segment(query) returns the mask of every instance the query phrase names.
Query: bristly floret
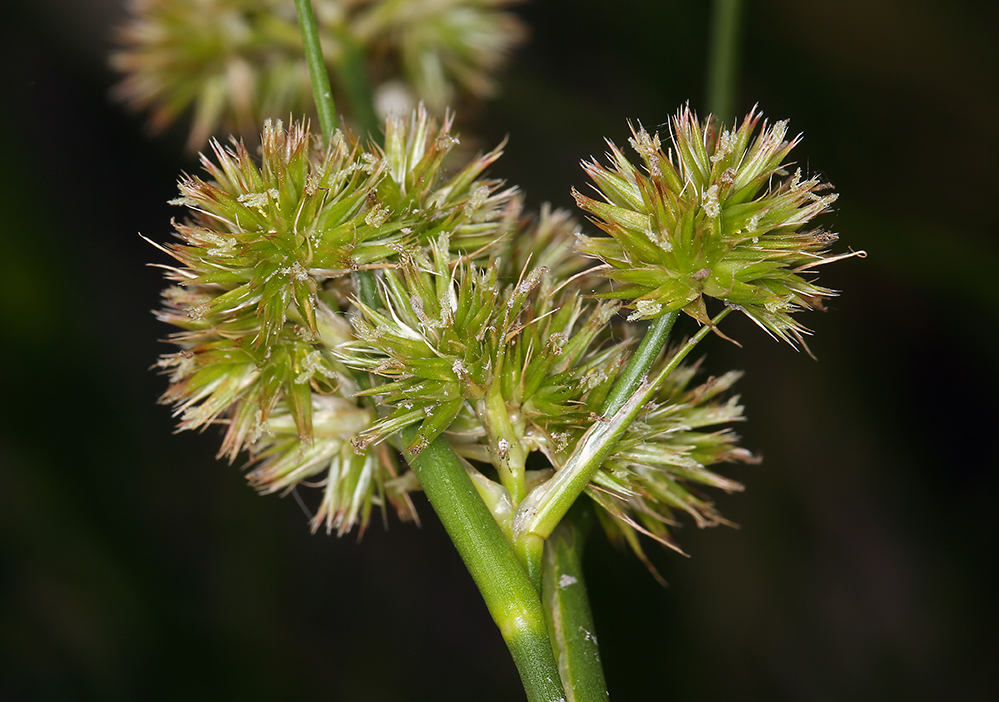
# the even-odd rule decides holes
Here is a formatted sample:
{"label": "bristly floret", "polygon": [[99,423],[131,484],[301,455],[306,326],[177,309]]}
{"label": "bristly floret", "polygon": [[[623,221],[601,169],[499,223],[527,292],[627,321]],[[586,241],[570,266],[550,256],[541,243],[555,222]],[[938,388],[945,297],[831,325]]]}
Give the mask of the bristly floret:
{"label": "bristly floret", "polygon": [[398,223],[372,222],[370,197],[384,173],[384,164],[337,132],[327,146],[311,137],[308,126],[294,122],[286,132],[280,122],[265,124],[259,166],[239,141],[227,150],[214,143],[216,163],[203,156],[202,163],[212,182],[188,176],[179,183],[181,196],[172,203],[187,207],[192,219],[175,225],[181,243],[168,246],[168,253],[183,265],[167,272],[177,285],[167,290],[161,319],[184,330],[171,338],[182,350],[161,360],[160,365],[170,370],[172,383],[164,399],[176,403],[182,416],[181,429],[194,429],[228,415],[229,428],[222,452],[232,460],[254,437],[279,399],[287,399],[301,438],[311,437],[311,384],[328,393],[339,384],[337,372],[322,349],[343,340],[333,319],[343,301],[324,288],[324,282],[393,251],[391,244],[403,236]]}
{"label": "bristly floret", "polygon": [[711,323],[704,299],[710,297],[739,310],[776,337],[795,342],[808,330],[791,317],[791,313],[816,306],[821,298],[836,294],[801,277],[817,266],[844,257],[827,252],[836,235],[822,230],[802,230],[815,216],[827,211],[838,196],[817,177],[803,178],[800,168],[789,176],[784,161],[799,139],[786,140],[787,122],[765,123],[757,135],[761,114],[753,112],[734,129],[720,129],[710,116],[703,126],[689,108],[683,108],[671,123],[671,148],[664,152],[659,136],[633,126],[630,143],[640,157],[644,168],[635,167],[611,141],[608,167],[586,162],[583,166],[605,201],[592,199],[572,190],[577,203],[610,238],[579,238],[579,250],[608,264],[603,274],[621,285],[604,296],[633,301],[632,319],[648,319],[680,309],[703,324]]}
{"label": "bristly floret", "polygon": [[[165,290],[159,318],[179,329],[169,338],[180,350],[163,356],[158,364],[171,378],[162,401],[173,404],[182,429],[199,429],[214,423],[227,427],[220,453],[232,462],[243,449],[251,454],[250,482],[262,492],[283,491],[311,478],[325,487],[313,526],[343,532],[359,524],[363,530],[373,505],[391,502],[403,518],[415,517],[405,493],[418,485],[401,473],[387,444],[355,453],[359,435],[368,436],[378,414],[357,397],[362,382],[333,352],[338,346],[357,340],[343,313],[350,308],[358,269],[399,269],[400,254],[430,241],[449,240],[468,262],[484,255],[519,222],[520,202],[513,190],[481,177],[485,168],[500,155],[498,149],[450,172],[442,162],[455,142],[448,119],[440,129],[422,108],[408,119],[389,120],[387,148],[364,150],[349,133],[336,132],[327,143],[312,135],[306,123],[265,122],[259,158],[252,157],[241,141],[226,148],[213,142],[213,158],[201,157],[207,178],[183,176],[175,204],[187,207],[188,219],[174,223],[179,242],[162,248],[179,263],[165,269],[173,284]],[[442,261],[450,261],[453,252],[445,250]]]}
{"label": "bristly floret", "polygon": [[398,221],[407,235],[408,241],[427,245],[444,233],[449,237],[453,251],[486,258],[494,243],[507,237],[517,224],[523,206],[515,188],[504,188],[502,181],[481,177],[486,169],[502,155],[502,144],[486,154],[480,154],[454,173],[446,162],[460,139],[453,132],[453,115],[447,114],[439,128],[436,120],[422,105],[407,117],[392,116],[386,120],[385,145],[379,154],[386,164],[387,176],[379,183],[377,211]]}
{"label": "bristly floret", "polygon": [[[360,394],[385,397],[395,410],[361,435],[361,445],[382,439],[408,425],[419,424],[420,431],[408,449],[413,454],[449,428],[462,412],[464,435],[489,438],[499,414],[516,416],[517,433],[492,439],[525,444],[519,447],[525,454],[568,426],[582,426],[591,416],[581,399],[599,386],[604,392],[620,366],[621,351],[601,354],[594,343],[618,305],[608,302],[586,305],[575,291],[556,291],[544,267],[525,271],[518,283],[505,285],[500,282],[500,262],[494,261],[487,267],[450,261],[448,237],[442,236],[427,252],[417,249],[405,252],[398,270],[385,270],[381,285],[382,311],[357,302],[360,312],[352,321],[358,341],[340,345],[336,354],[349,366],[381,376],[389,382]],[[455,449],[481,457],[457,439]]]}

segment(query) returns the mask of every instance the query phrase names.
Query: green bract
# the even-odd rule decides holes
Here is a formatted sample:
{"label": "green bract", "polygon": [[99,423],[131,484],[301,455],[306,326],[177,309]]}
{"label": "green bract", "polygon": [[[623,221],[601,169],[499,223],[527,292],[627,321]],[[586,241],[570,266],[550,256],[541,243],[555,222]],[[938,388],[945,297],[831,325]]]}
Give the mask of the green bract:
{"label": "green bract", "polygon": [[634,309],[631,319],[648,319],[680,309],[703,324],[711,323],[704,298],[713,298],[741,311],[770,333],[784,340],[798,341],[807,330],[790,316],[793,312],[814,307],[820,299],[835,293],[802,277],[817,266],[842,257],[829,255],[828,246],[838,238],[828,231],[802,229],[816,216],[828,210],[836,197],[818,177],[804,179],[799,169],[789,176],[783,162],[798,140],[786,141],[786,121],[759,127],[760,113],[751,113],[736,129],[722,129],[710,118],[703,125],[688,107],[671,121],[671,147],[664,152],[659,137],[640,128],[632,130],[631,145],[641,158],[643,168],[635,167],[610,141],[609,166],[583,163],[604,201],[592,199],[572,190],[577,202],[610,238],[579,237],[579,250],[607,264],[604,274],[619,285],[603,296],[631,301]]}

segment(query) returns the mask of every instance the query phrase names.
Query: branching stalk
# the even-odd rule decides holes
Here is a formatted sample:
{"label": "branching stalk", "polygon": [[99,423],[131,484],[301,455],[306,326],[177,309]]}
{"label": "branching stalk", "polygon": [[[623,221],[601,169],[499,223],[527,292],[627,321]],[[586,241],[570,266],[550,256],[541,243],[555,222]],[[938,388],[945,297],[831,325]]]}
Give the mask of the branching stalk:
{"label": "branching stalk", "polygon": [[547,538],[611,453],[618,440],[651,400],[660,386],[686,356],[732,309],[727,307],[708,324],[704,326],[670,360],[653,380],[642,382],[633,394],[614,415],[594,423],[578,442],[571,456],[549,481],[531,493],[519,507],[513,521],[513,529],[516,540],[532,535]]}

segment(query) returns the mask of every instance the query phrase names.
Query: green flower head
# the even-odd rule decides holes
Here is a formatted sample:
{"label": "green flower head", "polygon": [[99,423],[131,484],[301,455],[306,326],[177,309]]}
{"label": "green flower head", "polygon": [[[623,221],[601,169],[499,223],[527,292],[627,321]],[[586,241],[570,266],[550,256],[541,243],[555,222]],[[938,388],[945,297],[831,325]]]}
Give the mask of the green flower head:
{"label": "green flower head", "polygon": [[[323,497],[312,526],[342,533],[367,522],[373,505],[392,504],[403,518],[416,518],[406,493],[419,487],[386,443],[357,450],[380,418],[367,399],[357,399],[370,380],[343,363],[336,349],[359,341],[347,319],[361,269],[387,269],[382,279],[396,281],[395,270],[408,270],[409,252],[444,240],[443,268],[454,254],[470,263],[520,224],[520,201],[514,190],[479,176],[500,154],[499,148],[450,171],[443,163],[457,141],[448,118],[441,127],[421,108],[408,117],[388,120],[386,148],[363,149],[349,133],[337,131],[328,142],[312,135],[306,123],[265,122],[258,159],[239,140],[226,147],[214,141],[212,157],[201,157],[206,177],[183,176],[178,184],[180,196],[172,203],[186,208],[187,218],[174,224],[179,241],[160,248],[174,259],[158,318],[178,329],[169,339],[179,350],[163,355],[157,364],[171,379],[162,401],[173,404],[182,430],[222,425],[226,431],[219,454],[233,461],[245,449],[251,458],[249,481],[263,493],[285,491],[307,480],[323,485]],[[435,300],[427,305],[427,314],[439,314]]]}
{"label": "green flower head", "polygon": [[[358,340],[340,345],[336,354],[346,364],[389,381],[359,394],[383,396],[394,409],[358,437],[360,448],[380,440],[413,423],[421,428],[407,451],[416,453],[446,430],[451,430],[458,452],[491,462],[490,454],[514,450],[522,454],[557,441],[567,427],[588,424],[592,412],[579,400],[599,385],[603,393],[620,364],[620,348],[609,352],[590,347],[618,307],[615,302],[586,303],[575,289],[556,290],[546,267],[524,270],[521,279],[505,285],[501,282],[501,262],[494,259],[486,268],[450,259],[448,237],[443,235],[427,249],[406,250],[398,267],[382,271],[380,311],[355,300],[359,313],[351,320]],[[484,453],[472,447],[484,445]]]}
{"label": "green flower head", "polygon": [[683,108],[671,122],[670,147],[664,150],[658,135],[633,126],[630,144],[640,157],[643,167],[636,166],[610,141],[609,167],[590,162],[583,165],[603,199],[592,199],[572,190],[577,203],[609,237],[579,237],[578,249],[606,264],[603,273],[618,285],[603,296],[632,301],[632,319],[649,319],[680,309],[703,324],[710,324],[705,298],[713,298],[745,314],[771,334],[783,340],[798,341],[807,330],[791,316],[794,312],[819,306],[821,299],[836,293],[803,277],[820,265],[854,254],[829,255],[828,247],[838,238],[832,232],[805,228],[814,217],[829,210],[838,196],[818,176],[804,177],[800,168],[790,174],[784,161],[799,139],[786,140],[787,122],[764,123],[759,131],[761,115],[755,111],[733,129],[720,128],[711,117],[702,124],[689,108]]}

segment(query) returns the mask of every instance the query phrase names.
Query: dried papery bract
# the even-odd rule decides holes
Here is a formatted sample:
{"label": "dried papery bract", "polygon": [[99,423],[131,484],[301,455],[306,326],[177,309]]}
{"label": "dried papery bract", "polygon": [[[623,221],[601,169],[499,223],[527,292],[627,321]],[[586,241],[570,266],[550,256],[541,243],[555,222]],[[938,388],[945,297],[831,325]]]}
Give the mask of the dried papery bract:
{"label": "dried papery bract", "polygon": [[808,330],[791,316],[796,311],[810,309],[836,292],[815,284],[805,277],[818,266],[853,254],[829,254],[837,235],[820,229],[805,229],[814,217],[829,210],[837,195],[818,176],[804,177],[800,168],[789,174],[786,158],[799,139],[786,140],[787,122],[761,123],[761,114],[754,112],[733,129],[721,128],[711,117],[703,124],[689,108],[684,108],[671,122],[670,142],[665,150],[658,134],[650,135],[643,127],[633,127],[630,142],[643,164],[635,167],[611,141],[607,167],[593,162],[583,164],[602,198],[594,199],[573,191],[577,203],[609,237],[580,237],[579,250],[608,264],[604,274],[618,284],[604,296],[632,301],[632,319],[654,318],[680,309],[703,324],[711,323],[705,300],[712,298],[740,311],[777,338],[797,342]]}

